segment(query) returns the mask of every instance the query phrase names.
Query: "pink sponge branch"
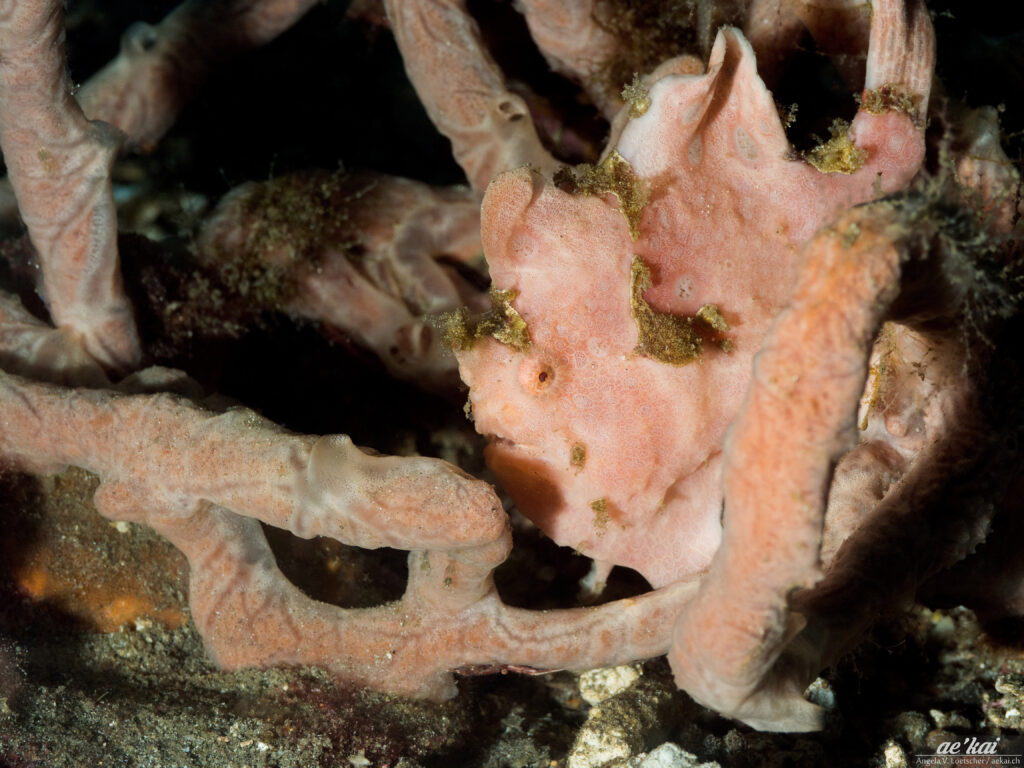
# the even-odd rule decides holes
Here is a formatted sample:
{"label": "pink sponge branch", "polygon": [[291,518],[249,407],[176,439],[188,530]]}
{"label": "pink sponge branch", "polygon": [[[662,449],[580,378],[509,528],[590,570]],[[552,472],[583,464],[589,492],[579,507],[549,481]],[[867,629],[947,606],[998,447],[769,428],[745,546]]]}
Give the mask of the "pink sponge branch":
{"label": "pink sponge branch", "polygon": [[788,61],[799,48],[800,37],[806,32],[810,34],[819,50],[827,54],[847,83],[858,88],[864,81],[865,58],[863,52],[868,49],[871,15],[867,7],[867,0],[752,0],[744,26],[744,32],[757,52],[758,72],[768,85],[774,88]]}
{"label": "pink sponge branch", "polygon": [[622,106],[622,99],[615,88],[609,88],[603,81],[604,71],[622,43],[598,17],[599,11],[604,10],[596,0],[580,0],[576,2],[562,2],[558,0],[520,0],[518,6],[524,15],[534,41],[553,69],[581,83],[590,98],[606,118],[612,119]]}
{"label": "pink sponge branch", "polygon": [[92,386],[101,386],[109,384],[106,374],[94,358],[67,331],[47,325],[26,311],[17,297],[0,290],[0,367],[11,373],[52,382]]}
{"label": "pink sponge branch", "polygon": [[88,116],[114,124],[127,135],[127,143],[133,146],[147,146],[159,141],[183,107],[217,64],[239,51],[267,43],[294,24],[318,0],[190,0],[177,8],[156,26],[140,23],[131,26],[123,36],[120,54],[103,69],[91,78],[77,96]]}
{"label": "pink sponge branch", "polygon": [[57,0],[8,0],[0,4],[0,143],[22,215],[41,260],[46,298],[55,324],[79,336],[86,350],[106,367],[119,371],[134,368],[140,360],[140,350],[131,310],[122,290],[116,245],[116,218],[109,173],[120,139],[108,125],[88,121],[75,101],[65,71],[61,3]]}
{"label": "pink sponge branch", "polygon": [[878,0],[871,5],[872,19],[864,90],[869,91],[893,85],[913,99],[917,115],[922,119],[926,115],[935,59],[935,40],[927,8],[922,0],[911,0],[905,3],[897,0]]}
{"label": "pink sponge branch", "polygon": [[174,395],[124,396],[112,392],[80,391],[28,384],[18,387],[19,398],[4,401],[5,430],[2,439],[4,455],[28,457],[33,464],[42,457],[47,464],[80,466],[103,477],[105,503],[120,506],[119,517],[134,518],[130,504],[155,505],[187,517],[204,501],[246,513],[303,537],[327,535],[354,546],[457,549],[483,547],[492,555],[486,565],[491,569],[505,558],[508,541],[506,516],[491,487],[436,459],[368,456],[343,436],[316,437],[291,434],[241,407],[216,415]]}
{"label": "pink sponge branch", "polygon": [[[589,668],[658,655],[668,650],[674,616],[696,590],[696,580],[686,580],[644,596],[595,608],[540,612],[505,607],[495,590],[491,574],[512,546],[506,515],[490,486],[437,459],[369,456],[341,435],[318,437],[290,434],[243,408],[215,415],[173,395],[128,395],[102,390],[70,390],[0,373],[0,453],[38,472],[70,464],[91,470],[102,478],[95,499],[98,511],[110,518],[148,524],[186,553],[191,565],[190,599],[195,620],[213,657],[225,667],[278,664],[312,664],[326,667],[343,679],[418,697],[444,699],[455,693],[451,672],[461,668]],[[311,600],[284,578],[277,567],[257,521],[285,528],[300,536],[326,535],[362,547],[391,546],[410,550],[408,590],[397,604],[351,611]]]}
{"label": "pink sponge branch", "polygon": [[[754,379],[744,405],[731,428],[726,444],[724,537],[698,597],[680,614],[670,658],[678,684],[703,704],[759,728],[800,731],[820,728],[818,708],[801,698],[800,684],[785,693],[773,688],[772,667],[790,640],[804,626],[804,618],[788,610],[790,592],[814,586],[821,578],[820,556],[825,500],[834,463],[855,442],[857,405],[867,374],[868,351],[888,308],[898,293],[903,251],[899,243],[900,222],[892,205],[880,204],[852,210],[809,242],[804,268],[790,306],[780,315],[755,361]],[[728,595],[731,615],[723,618],[720,607]],[[807,358],[817,362],[810,369],[800,363]]]}
{"label": "pink sponge branch", "polygon": [[[694,584],[684,582],[637,598],[618,601],[595,609],[573,609],[541,612],[505,607],[493,589],[459,610],[423,600],[412,587],[399,602],[371,609],[344,609],[308,599],[279,574],[257,523],[215,508],[195,514],[191,526],[157,527],[188,555],[192,568],[192,613],[212,655],[224,668],[276,664],[308,664],[326,667],[343,679],[418,698],[444,700],[456,694],[451,672],[459,669],[517,667],[577,669],[625,662],[664,653],[673,616],[694,591]],[[416,567],[415,558],[409,562],[411,573]]]}
{"label": "pink sponge branch", "polygon": [[465,172],[471,186],[480,194],[498,172],[530,164],[551,174],[559,165],[541,144],[525,102],[508,90],[500,71],[483,46],[478,29],[462,0],[386,0],[385,6],[409,76],[433,123],[451,142],[454,156]]}

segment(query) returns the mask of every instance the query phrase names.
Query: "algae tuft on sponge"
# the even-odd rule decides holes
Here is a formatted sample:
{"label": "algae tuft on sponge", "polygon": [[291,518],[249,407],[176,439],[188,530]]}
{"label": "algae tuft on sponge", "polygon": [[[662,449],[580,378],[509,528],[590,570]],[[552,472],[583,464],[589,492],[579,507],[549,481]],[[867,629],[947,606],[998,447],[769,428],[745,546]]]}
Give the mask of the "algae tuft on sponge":
{"label": "algae tuft on sponge", "polygon": [[650,269],[639,256],[635,256],[631,265],[631,312],[639,333],[637,353],[674,365],[685,365],[701,356],[703,340],[694,327],[691,318],[656,312],[643,297],[643,293],[652,286]]}
{"label": "algae tuft on sponge", "polygon": [[516,290],[501,290],[492,288],[490,294],[492,305],[486,312],[471,315],[466,307],[461,307],[454,311],[441,314],[436,323],[440,328],[446,345],[457,350],[469,350],[478,339],[489,336],[519,351],[527,351],[532,344],[526,322],[511,303],[517,296]]}
{"label": "algae tuft on sponge", "polygon": [[806,160],[818,170],[823,173],[831,173],[836,172],[846,174],[854,173],[863,166],[867,158],[867,153],[855,145],[849,135],[850,124],[844,120],[835,119],[830,128],[831,138],[819,144],[804,155]]}
{"label": "algae tuft on sponge", "polygon": [[635,242],[639,237],[639,227],[642,210],[649,200],[649,191],[644,181],[639,178],[628,161],[613,149],[606,158],[596,165],[584,164],[578,167],[575,172],[566,166],[555,173],[554,182],[562,189],[573,194],[595,195],[612,194],[617,198],[619,209],[626,221],[631,239]]}

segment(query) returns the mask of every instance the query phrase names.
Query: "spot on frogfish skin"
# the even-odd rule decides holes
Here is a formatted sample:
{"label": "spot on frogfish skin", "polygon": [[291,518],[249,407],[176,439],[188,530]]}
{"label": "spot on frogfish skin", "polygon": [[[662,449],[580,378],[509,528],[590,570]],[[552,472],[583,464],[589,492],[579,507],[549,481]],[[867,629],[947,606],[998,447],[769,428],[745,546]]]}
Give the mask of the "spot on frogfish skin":
{"label": "spot on frogfish skin", "polygon": [[610,519],[607,507],[607,502],[605,498],[601,498],[591,502],[590,506],[594,513],[594,525],[595,533],[600,537],[605,533]]}
{"label": "spot on frogfish skin", "polygon": [[586,449],[583,443],[576,442],[572,446],[570,453],[570,464],[575,468],[577,473],[583,469],[586,459]]}
{"label": "spot on frogfish skin", "polygon": [[516,290],[501,290],[492,288],[490,294],[492,305],[486,312],[471,315],[466,307],[460,307],[452,312],[444,313],[437,318],[436,323],[441,330],[445,344],[454,349],[462,351],[470,349],[478,339],[490,336],[521,353],[530,349],[531,341],[527,324],[512,304],[517,295]]}
{"label": "spot on frogfish skin", "polygon": [[699,165],[702,155],[702,140],[699,134],[692,139],[688,149],[688,158],[691,165]]}
{"label": "spot on frogfish skin", "polygon": [[596,165],[584,164],[574,170],[565,166],[555,173],[553,181],[561,189],[572,194],[597,195],[612,194],[617,198],[619,210],[626,221],[631,239],[636,242],[639,237],[639,227],[642,210],[649,200],[650,195],[646,184],[634,171],[630,163],[613,149],[606,158]]}
{"label": "spot on frogfish skin", "polygon": [[[685,365],[700,357],[703,350],[703,335],[718,335],[729,329],[716,304],[704,304],[693,317],[656,312],[642,296],[652,285],[650,269],[640,256],[634,256],[631,266],[630,300],[631,313],[638,330],[638,343],[635,353],[673,365]],[[731,348],[728,340],[720,340],[720,344],[726,352]]]}
{"label": "spot on frogfish skin", "polygon": [[56,174],[59,170],[59,164],[53,154],[47,148],[40,148],[37,153],[37,157],[44,172],[50,175]]}
{"label": "spot on frogfish skin", "polygon": [[747,161],[753,161],[757,159],[758,155],[758,149],[756,144],[743,127],[737,127],[735,131],[735,142],[740,153]]}

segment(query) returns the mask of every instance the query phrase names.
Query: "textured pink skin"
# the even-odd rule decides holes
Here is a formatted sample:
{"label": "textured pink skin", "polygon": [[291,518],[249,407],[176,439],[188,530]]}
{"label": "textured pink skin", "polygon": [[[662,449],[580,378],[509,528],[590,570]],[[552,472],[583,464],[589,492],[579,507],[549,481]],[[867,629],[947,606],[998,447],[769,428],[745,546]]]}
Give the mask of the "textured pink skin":
{"label": "textured pink skin", "polygon": [[[923,133],[905,113],[857,114],[850,135],[868,159],[855,174],[824,174],[792,155],[771,96],[757,75],[752,49],[737,30],[720,32],[705,75],[668,75],[651,86],[652,105],[644,116],[627,121],[614,145],[651,189],[651,201],[643,210],[639,240],[633,243],[613,199],[571,196],[525,168],[499,176],[489,187],[483,206],[483,241],[495,286],[518,291],[514,304],[528,324],[533,346],[524,354],[489,339],[458,355],[479,431],[492,437],[487,459],[521,510],[556,541],[600,560],[635,568],[657,587],[706,568],[720,541],[722,447],[726,431],[746,394],[753,359],[771,323],[788,300],[795,278],[800,247],[820,228],[845,208],[904,187],[916,172],[923,156]],[[657,311],[691,315],[705,303],[716,303],[728,323],[729,354],[706,342],[702,360],[678,368],[636,354],[637,331],[630,313],[630,265],[635,253],[651,267],[654,286],[644,296]],[[587,458],[581,470],[569,462],[574,443],[584,444]],[[597,522],[591,502],[605,498],[608,523]]]}

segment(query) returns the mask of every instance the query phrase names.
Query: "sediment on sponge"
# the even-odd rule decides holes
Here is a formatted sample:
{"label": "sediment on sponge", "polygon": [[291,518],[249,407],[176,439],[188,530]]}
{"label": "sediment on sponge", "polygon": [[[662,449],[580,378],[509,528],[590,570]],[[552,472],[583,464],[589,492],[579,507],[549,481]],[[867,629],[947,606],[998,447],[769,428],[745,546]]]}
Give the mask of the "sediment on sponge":
{"label": "sediment on sponge", "polygon": [[237,210],[233,216],[245,225],[244,238],[238,247],[228,249],[214,239],[207,245],[211,252],[205,255],[229,289],[260,306],[280,310],[296,296],[298,271],[316,268],[316,254],[323,245],[338,239],[337,246],[345,251],[348,244],[339,240],[349,219],[346,203],[357,200],[367,190],[360,188],[350,191],[347,187],[352,181],[344,172],[314,171],[306,173],[293,173],[262,183],[250,183],[242,186],[226,198]]}

